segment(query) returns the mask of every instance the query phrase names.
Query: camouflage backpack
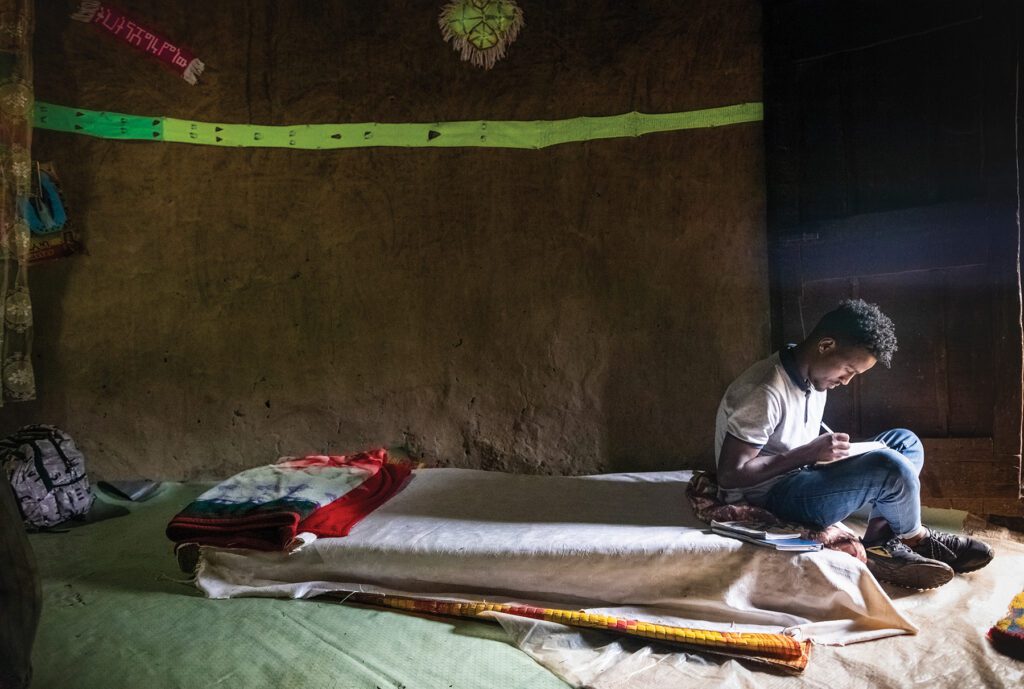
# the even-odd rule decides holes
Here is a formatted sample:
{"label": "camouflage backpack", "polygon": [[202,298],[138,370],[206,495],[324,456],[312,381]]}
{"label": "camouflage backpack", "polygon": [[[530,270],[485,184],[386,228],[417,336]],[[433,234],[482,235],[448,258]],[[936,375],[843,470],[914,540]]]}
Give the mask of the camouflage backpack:
{"label": "camouflage backpack", "polygon": [[56,427],[45,425],[30,425],[23,428],[0,441],[0,467],[12,486],[24,521],[28,525],[40,528],[50,527],[86,513],[90,510],[94,499],[85,470],[85,459],[70,436]]}

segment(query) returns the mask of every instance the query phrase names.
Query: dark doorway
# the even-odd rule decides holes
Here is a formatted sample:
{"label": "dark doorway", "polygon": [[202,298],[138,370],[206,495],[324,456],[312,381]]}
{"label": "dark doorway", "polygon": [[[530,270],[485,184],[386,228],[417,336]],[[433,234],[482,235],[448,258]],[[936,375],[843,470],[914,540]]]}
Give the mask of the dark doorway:
{"label": "dark doorway", "polygon": [[825,421],[862,438],[892,427],[909,427],[925,439],[928,459],[922,480],[924,504],[990,514],[1021,514],[1021,398],[1022,342],[1020,310],[1017,137],[1022,7],[1012,0],[905,1],[778,0],[765,2],[766,126],[769,248],[771,257],[773,345],[798,340],[842,297],[860,297],[878,304],[895,320],[900,347],[892,366],[831,394]]}

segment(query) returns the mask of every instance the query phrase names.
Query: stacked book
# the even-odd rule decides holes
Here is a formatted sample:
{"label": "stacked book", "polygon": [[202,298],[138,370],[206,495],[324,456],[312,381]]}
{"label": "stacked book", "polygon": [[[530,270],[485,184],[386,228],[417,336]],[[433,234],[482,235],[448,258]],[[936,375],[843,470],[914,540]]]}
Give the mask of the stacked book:
{"label": "stacked book", "polygon": [[728,521],[722,522],[711,520],[712,533],[783,551],[796,552],[804,552],[822,550],[822,543],[802,537],[801,529],[784,524],[772,524],[760,521]]}

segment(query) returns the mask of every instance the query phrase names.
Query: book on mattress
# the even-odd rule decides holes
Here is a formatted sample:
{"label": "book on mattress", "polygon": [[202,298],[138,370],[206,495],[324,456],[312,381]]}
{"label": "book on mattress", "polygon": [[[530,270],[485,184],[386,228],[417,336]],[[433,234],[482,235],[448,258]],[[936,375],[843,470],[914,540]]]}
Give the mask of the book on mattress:
{"label": "book on mattress", "polygon": [[805,552],[822,550],[822,543],[797,536],[786,538],[760,538],[737,532],[733,530],[717,528],[713,526],[712,532],[719,535],[782,551],[795,552]]}
{"label": "book on mattress", "polygon": [[799,538],[802,534],[799,529],[790,528],[785,525],[775,524],[757,520],[737,521],[721,521],[711,520],[712,529],[736,533],[764,540],[773,540],[795,538]]}

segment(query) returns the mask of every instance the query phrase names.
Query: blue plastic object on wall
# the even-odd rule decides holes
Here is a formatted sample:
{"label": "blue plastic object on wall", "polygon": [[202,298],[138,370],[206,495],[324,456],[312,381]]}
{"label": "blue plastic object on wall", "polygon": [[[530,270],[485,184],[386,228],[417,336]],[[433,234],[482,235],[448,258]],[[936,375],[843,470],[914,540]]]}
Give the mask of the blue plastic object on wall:
{"label": "blue plastic object on wall", "polygon": [[21,212],[32,233],[36,235],[45,235],[60,232],[67,220],[66,213],[58,191],[55,184],[47,173],[39,170],[39,177],[41,193],[39,197],[25,198],[20,199]]}

